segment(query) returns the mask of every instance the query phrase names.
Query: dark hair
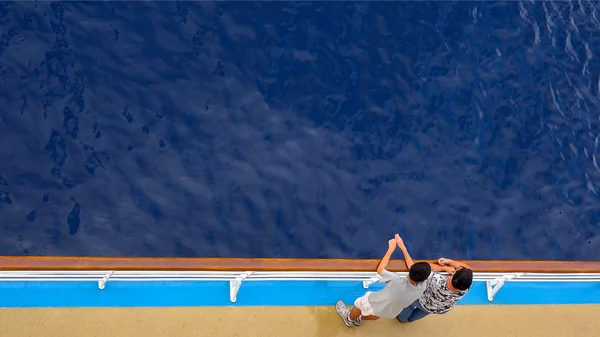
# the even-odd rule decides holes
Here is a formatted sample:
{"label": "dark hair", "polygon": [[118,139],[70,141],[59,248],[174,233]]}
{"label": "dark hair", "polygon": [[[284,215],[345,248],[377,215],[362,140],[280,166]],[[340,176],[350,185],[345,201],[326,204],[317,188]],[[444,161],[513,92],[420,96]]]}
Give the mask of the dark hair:
{"label": "dark hair", "polygon": [[420,262],[413,264],[409,270],[409,278],[413,281],[419,283],[423,282],[430,276],[431,272],[431,266],[429,263],[425,262]]}
{"label": "dark hair", "polygon": [[462,267],[457,269],[452,278],[452,286],[457,289],[463,291],[469,289],[472,284],[473,278],[473,273],[471,269]]}

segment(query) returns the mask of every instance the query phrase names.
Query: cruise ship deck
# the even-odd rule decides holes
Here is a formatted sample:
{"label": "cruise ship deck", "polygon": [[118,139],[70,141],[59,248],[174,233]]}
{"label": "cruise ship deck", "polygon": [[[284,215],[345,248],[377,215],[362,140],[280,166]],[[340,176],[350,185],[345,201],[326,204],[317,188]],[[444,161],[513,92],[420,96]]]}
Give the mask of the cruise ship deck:
{"label": "cruise ship deck", "polygon": [[72,336],[101,337],[155,337],[172,336],[176,337],[223,336],[257,337],[267,336],[314,337],[363,336],[397,336],[412,337],[434,336],[457,337],[508,337],[589,336],[591,331],[600,331],[600,305],[548,305],[520,306],[500,305],[496,306],[458,306],[446,315],[427,317],[420,321],[407,325],[394,320],[381,320],[365,323],[359,327],[347,328],[341,321],[332,307],[168,307],[94,308],[54,308],[0,309],[0,335],[9,337],[68,337]]}
{"label": "cruise ship deck", "polygon": [[[431,315],[410,325],[393,320],[364,321],[363,326],[348,328],[342,323],[333,306],[338,298],[350,303],[367,289],[375,290],[383,286],[374,279],[377,260],[178,259],[110,258],[57,258],[45,257],[23,258],[0,257],[0,337],[140,336],[323,336],[458,336],[462,337],[527,336],[586,336],[595,331],[600,331],[600,262],[508,261],[468,261],[475,272],[475,281],[470,291],[451,312],[443,315]],[[389,266],[390,270],[401,273],[405,272],[402,261],[393,261]]]}

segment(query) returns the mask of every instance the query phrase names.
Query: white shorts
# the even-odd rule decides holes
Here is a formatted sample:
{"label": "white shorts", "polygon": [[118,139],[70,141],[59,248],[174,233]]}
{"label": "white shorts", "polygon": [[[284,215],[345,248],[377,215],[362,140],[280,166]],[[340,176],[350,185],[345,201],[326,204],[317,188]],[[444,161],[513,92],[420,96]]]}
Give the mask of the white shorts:
{"label": "white shorts", "polygon": [[368,298],[371,293],[370,291],[365,293],[366,294],[361,297],[357,298],[354,303],[354,306],[358,308],[361,312],[362,316],[369,316],[374,315],[373,310],[370,303],[369,304]]}

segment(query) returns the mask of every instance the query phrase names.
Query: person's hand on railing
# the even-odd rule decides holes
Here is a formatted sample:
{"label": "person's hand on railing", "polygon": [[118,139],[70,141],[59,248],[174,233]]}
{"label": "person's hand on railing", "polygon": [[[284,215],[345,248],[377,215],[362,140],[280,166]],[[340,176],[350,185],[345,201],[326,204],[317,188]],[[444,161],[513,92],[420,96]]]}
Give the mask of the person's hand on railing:
{"label": "person's hand on railing", "polygon": [[449,265],[452,260],[451,259],[443,258],[439,258],[438,260],[438,264],[442,265],[443,266]]}
{"label": "person's hand on railing", "polygon": [[437,262],[438,262],[439,265],[444,266],[449,266],[455,269],[456,270],[462,267],[471,269],[470,268],[466,263],[446,258],[439,258]]}
{"label": "person's hand on railing", "polygon": [[456,268],[454,264],[455,264],[453,260],[445,258],[439,258],[435,263],[431,263],[432,269],[437,272],[444,272],[448,273],[452,275],[456,272]]}

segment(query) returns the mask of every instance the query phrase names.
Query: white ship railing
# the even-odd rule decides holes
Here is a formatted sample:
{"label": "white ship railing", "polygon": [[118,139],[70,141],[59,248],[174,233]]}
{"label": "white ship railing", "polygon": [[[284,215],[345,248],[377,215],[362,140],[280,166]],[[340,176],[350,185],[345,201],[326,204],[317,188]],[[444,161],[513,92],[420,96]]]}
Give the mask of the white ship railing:
{"label": "white ship railing", "polygon": [[[27,271],[0,271],[0,282],[23,281],[42,281],[53,282],[64,281],[97,282],[99,289],[103,290],[108,282],[131,281],[228,281],[230,286],[230,301],[235,302],[238,293],[243,282],[258,281],[345,281],[362,282],[365,289],[380,279],[376,272],[262,272],[247,271],[245,272],[229,271],[94,271],[46,271],[31,270]],[[506,282],[600,282],[600,273],[476,273],[474,275],[474,282],[486,282],[487,294],[490,302]],[[406,275],[408,272],[400,272],[399,275]]]}

